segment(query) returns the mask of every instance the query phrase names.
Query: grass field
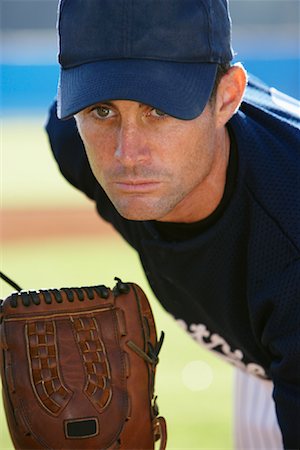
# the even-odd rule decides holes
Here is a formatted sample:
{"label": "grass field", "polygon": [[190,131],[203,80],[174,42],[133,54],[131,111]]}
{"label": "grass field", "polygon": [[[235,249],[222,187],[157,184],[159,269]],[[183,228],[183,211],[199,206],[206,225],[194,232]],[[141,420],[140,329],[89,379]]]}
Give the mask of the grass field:
{"label": "grass field", "polygon": [[[166,417],[168,425],[168,450],[183,449],[232,449],[231,429],[232,401],[232,368],[201,348],[187,336],[160,306],[152,294],[141,268],[136,253],[116,234],[101,236],[99,224],[99,236],[83,233],[76,235],[58,235],[29,237],[28,230],[22,228],[22,215],[18,218],[19,234],[9,239],[2,239],[1,252],[1,269],[14,279],[25,289],[34,289],[50,287],[84,285],[102,283],[113,287],[115,275],[126,281],[135,281],[141,285],[150,299],[156,320],[158,332],[165,330],[166,338],[162,350],[157,374],[156,389],[161,414]],[[46,137],[42,130],[43,118],[32,120],[16,120],[4,121],[2,128],[1,155],[2,164],[1,199],[1,208],[4,215],[7,209],[22,209],[25,216],[33,208],[79,208],[92,206],[84,200],[83,196],[72,188],[63,180],[49,154]],[[0,450],[13,449],[6,425],[2,405],[0,411]],[[1,282],[0,297],[3,298],[10,293],[11,288]],[[2,237],[7,235],[5,219],[2,223]],[[55,220],[59,222],[59,213]]]}

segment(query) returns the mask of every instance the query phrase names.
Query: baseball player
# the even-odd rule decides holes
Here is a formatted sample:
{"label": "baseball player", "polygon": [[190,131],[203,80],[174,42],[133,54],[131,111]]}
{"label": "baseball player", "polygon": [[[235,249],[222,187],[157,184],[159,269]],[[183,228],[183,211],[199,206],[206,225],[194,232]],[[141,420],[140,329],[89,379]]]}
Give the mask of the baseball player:
{"label": "baseball player", "polygon": [[58,19],[60,76],[57,103],[51,109],[47,129],[53,153],[65,178],[95,202],[100,216],[110,223],[138,253],[153,292],[164,307],[197,342],[222,356],[237,367],[235,441],[237,449],[295,449],[300,447],[300,329],[299,324],[300,286],[299,106],[297,102],[247,74],[241,65],[232,65],[231,24],[226,0],[181,0],[105,1],[61,0]]}

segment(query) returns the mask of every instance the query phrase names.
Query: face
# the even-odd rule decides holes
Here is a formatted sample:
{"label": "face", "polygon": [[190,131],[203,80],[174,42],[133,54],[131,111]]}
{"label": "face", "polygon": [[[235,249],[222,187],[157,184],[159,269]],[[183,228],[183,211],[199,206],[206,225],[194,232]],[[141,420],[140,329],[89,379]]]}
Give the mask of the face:
{"label": "face", "polygon": [[86,149],[87,155],[94,175],[120,214],[127,219],[136,220],[158,220],[179,222],[187,220],[188,212],[195,208],[201,195],[203,196],[203,187],[215,164],[217,152],[217,133],[213,109],[209,104],[200,116],[193,120],[179,120],[149,106],[132,101],[119,100],[101,104],[97,104],[82,111],[75,116],[78,128]]}

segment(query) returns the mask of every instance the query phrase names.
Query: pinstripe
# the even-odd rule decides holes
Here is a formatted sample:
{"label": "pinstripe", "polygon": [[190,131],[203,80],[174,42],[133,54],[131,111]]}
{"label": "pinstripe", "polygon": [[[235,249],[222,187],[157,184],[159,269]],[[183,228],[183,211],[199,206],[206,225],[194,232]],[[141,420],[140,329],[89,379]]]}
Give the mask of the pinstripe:
{"label": "pinstripe", "polygon": [[274,403],[272,396],[273,385],[271,381],[262,380],[238,369],[235,374],[234,399],[234,444],[236,450],[283,450],[282,439],[276,416]]}

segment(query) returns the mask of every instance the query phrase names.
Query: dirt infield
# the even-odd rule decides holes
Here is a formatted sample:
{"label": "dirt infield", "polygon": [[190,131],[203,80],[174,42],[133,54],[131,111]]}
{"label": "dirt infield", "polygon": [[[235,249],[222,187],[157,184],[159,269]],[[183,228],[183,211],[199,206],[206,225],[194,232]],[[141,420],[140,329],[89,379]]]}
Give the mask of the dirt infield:
{"label": "dirt infield", "polygon": [[46,237],[58,237],[82,235],[89,236],[95,236],[112,235],[114,231],[111,225],[102,220],[93,209],[85,209],[47,209],[1,210],[1,240],[3,243],[30,239],[40,239]]}

